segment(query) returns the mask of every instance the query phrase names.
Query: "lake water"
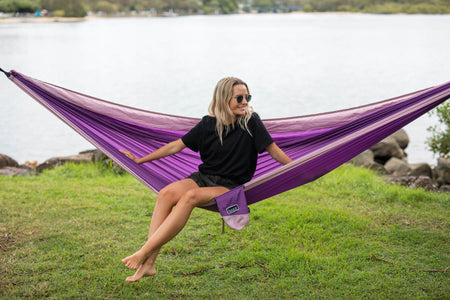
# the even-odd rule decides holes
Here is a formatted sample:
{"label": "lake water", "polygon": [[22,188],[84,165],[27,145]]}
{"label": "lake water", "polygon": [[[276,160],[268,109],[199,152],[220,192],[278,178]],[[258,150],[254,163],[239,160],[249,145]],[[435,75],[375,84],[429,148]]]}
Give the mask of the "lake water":
{"label": "lake water", "polygon": [[[200,117],[205,114],[216,82],[224,76],[238,76],[247,82],[253,95],[252,105],[262,118],[276,118],[338,110],[382,100],[450,81],[450,16],[338,14],[250,14],[221,16],[193,16],[170,18],[121,18],[97,19],[72,23],[36,23],[0,24],[0,67],[6,70],[13,69],[35,78],[104,99],[148,110],[184,116]],[[21,162],[28,160],[43,161],[53,156],[68,155],[93,147],[76,133],[2,76],[0,83],[0,153],[6,154]],[[426,147],[427,127],[437,123],[437,118],[426,115],[405,127],[411,141],[407,150],[409,163],[424,162],[435,164],[436,159]]]}

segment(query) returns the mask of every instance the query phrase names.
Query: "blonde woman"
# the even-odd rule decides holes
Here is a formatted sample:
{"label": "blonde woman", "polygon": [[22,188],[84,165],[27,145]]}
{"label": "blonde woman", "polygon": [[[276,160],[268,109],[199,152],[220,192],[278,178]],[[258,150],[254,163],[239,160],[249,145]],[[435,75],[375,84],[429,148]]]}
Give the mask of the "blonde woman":
{"label": "blonde woman", "polygon": [[216,197],[250,180],[255,172],[258,154],[267,151],[274,159],[282,164],[286,164],[292,161],[273,141],[257,114],[252,112],[249,106],[251,98],[247,84],[238,78],[228,77],[220,80],[215,87],[213,98],[209,108],[209,115],[202,118],[199,123],[180,139],[167,144],[159,149],[141,158],[136,158],[131,152],[120,150],[127,156],[139,164],[148,162],[180,152],[186,147],[200,153],[202,163],[199,167],[199,171],[192,174],[186,178],[168,185],[160,191],[154,210],[151,222],[147,241],[140,250],[122,260],[126,267],[137,270],[133,276],[128,277],[125,281],[132,282],[137,281],[146,276],[151,276],[156,273],[155,262],[161,247],[175,237],[183,228],[187,222],[193,209],[198,206],[212,205]]}

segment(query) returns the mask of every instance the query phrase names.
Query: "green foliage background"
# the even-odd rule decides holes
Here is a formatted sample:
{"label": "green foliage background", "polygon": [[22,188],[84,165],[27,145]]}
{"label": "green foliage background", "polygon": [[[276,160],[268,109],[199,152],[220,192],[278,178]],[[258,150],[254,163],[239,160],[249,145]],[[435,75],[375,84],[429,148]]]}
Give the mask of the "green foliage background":
{"label": "green foliage background", "polygon": [[433,114],[437,114],[440,124],[435,126],[429,127],[428,130],[432,135],[427,141],[430,148],[432,152],[441,156],[448,155],[450,152],[450,101],[442,104],[430,113]]}
{"label": "green foliage background", "polygon": [[437,0],[426,2],[418,0],[307,0],[184,0],[0,0],[0,12],[7,12],[31,13],[41,9],[46,9],[59,15],[70,17],[84,17],[88,11],[101,11],[108,14],[119,12],[141,11],[154,10],[160,12],[173,9],[180,13],[204,13],[208,14],[215,13],[225,14],[238,12],[239,8],[246,10],[258,8],[284,8],[288,11],[288,7],[301,7],[304,12],[322,12],[339,11],[373,13],[381,13],[385,14],[394,13],[425,14],[450,14],[450,0]]}

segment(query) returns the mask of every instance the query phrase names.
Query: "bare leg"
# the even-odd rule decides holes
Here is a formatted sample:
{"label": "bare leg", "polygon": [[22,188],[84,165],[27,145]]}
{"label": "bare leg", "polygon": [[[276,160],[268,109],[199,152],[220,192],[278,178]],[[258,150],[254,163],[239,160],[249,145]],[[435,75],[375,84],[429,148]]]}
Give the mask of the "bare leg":
{"label": "bare leg", "polygon": [[[149,230],[148,238],[149,240],[154,233],[165,220],[184,193],[192,189],[198,188],[198,185],[194,181],[189,179],[185,179],[171,184],[161,190],[158,197],[154,210]],[[126,264],[128,268],[136,269],[139,265],[135,266],[127,265],[128,257],[121,261]]]}
{"label": "bare leg", "polygon": [[[194,181],[187,179],[170,184],[160,191],[153,213],[149,230],[148,239],[149,239],[167,217],[170,213],[172,209],[180,199],[184,192],[190,189],[198,188],[197,184]],[[131,282],[139,281],[142,277],[152,276],[156,274],[155,262],[160,249],[155,249],[138,269],[134,275],[127,278],[126,281]],[[128,257],[122,260],[124,264],[128,261]]]}
{"label": "bare leg", "polygon": [[[171,211],[173,205],[162,199],[158,197],[158,200],[154,210],[148,236],[148,240],[161,224]],[[160,250],[160,248],[152,252],[150,255],[138,269],[134,275],[126,278],[126,282],[135,282],[139,280],[143,277],[147,277],[155,275],[156,271],[155,262]]]}
{"label": "bare leg", "polygon": [[[193,188],[187,188],[185,184],[185,192],[179,200],[174,208],[160,224],[155,231],[150,233],[150,237],[141,249],[134,254],[122,260],[127,267],[133,269],[140,268],[135,275],[127,279],[127,281],[134,281],[138,280],[143,276],[150,276],[155,273],[154,262],[161,246],[168,242],[180,232],[187,222],[194,207],[205,204],[212,199],[228,191],[229,190],[223,187]],[[191,181],[195,186],[197,185]],[[157,220],[155,224],[159,222]]]}

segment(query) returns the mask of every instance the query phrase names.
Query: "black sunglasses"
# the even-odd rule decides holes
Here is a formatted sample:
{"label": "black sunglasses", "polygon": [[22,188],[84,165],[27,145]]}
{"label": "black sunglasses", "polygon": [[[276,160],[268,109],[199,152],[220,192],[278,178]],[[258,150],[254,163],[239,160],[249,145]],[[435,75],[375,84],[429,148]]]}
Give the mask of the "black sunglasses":
{"label": "black sunglasses", "polygon": [[240,103],[243,101],[243,100],[245,96],[246,101],[249,102],[251,101],[252,95],[248,94],[244,96],[242,95],[238,95],[233,97],[236,98],[237,102]]}

